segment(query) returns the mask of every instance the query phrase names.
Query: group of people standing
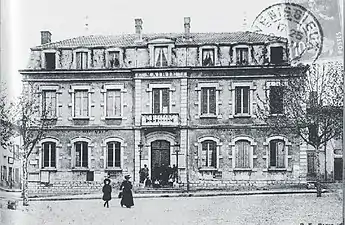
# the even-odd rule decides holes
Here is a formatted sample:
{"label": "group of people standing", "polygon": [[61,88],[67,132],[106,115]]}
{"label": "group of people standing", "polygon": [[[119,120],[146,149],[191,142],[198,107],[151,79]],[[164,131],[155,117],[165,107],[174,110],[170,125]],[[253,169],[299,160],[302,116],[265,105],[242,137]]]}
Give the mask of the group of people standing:
{"label": "group of people standing", "polygon": [[158,164],[155,165],[152,172],[152,179],[149,178],[149,169],[148,169],[146,164],[145,163],[144,168],[141,168],[139,172],[140,178],[140,183],[144,184],[145,187],[149,187],[153,186],[154,188],[158,188],[164,186],[173,186],[173,182],[177,182],[177,178],[178,174],[177,168],[174,164],[173,167],[164,165],[158,166]]}
{"label": "group of people standing", "polygon": [[[145,163],[144,168],[141,168],[139,172],[140,176],[140,183],[144,183],[145,187],[150,187],[151,185],[154,187],[160,187],[168,185],[172,186],[174,182],[177,182],[177,178],[178,174],[177,168],[174,164],[173,167],[162,164],[162,166],[158,166],[158,164],[156,164],[152,172],[152,181],[149,177],[149,170]],[[119,198],[121,198],[120,203],[121,207],[125,206],[130,209],[134,204],[132,190],[133,186],[130,180],[130,175],[126,175],[120,186]],[[111,182],[109,178],[104,179],[104,185],[102,189],[103,195],[102,199],[104,200],[104,207],[109,208],[109,202],[112,198],[112,187],[110,184]]]}
{"label": "group of people standing", "polygon": [[[130,208],[135,205],[134,204],[132,192],[132,184],[130,180],[130,175],[126,175],[124,178],[126,179],[121,183],[120,188],[120,192],[118,197],[122,199],[121,200],[120,203],[121,207],[126,206],[128,208]],[[102,189],[103,194],[104,206],[105,207],[109,208],[109,202],[112,198],[111,194],[112,192],[112,188],[110,184],[110,182],[111,182],[109,178],[106,178],[104,181],[104,185]]]}

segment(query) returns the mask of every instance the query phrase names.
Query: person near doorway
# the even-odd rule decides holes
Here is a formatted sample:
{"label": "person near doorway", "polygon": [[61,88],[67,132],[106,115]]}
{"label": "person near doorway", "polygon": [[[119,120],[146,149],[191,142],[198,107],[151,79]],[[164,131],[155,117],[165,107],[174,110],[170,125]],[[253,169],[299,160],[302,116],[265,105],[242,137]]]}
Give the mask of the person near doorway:
{"label": "person near doorway", "polygon": [[104,185],[102,189],[103,195],[103,200],[105,201],[104,206],[105,207],[109,208],[109,201],[111,200],[111,196],[112,188],[110,184],[110,182],[111,182],[109,178],[106,178],[104,181]]}
{"label": "person near doorway", "polygon": [[172,182],[177,182],[177,179],[178,173],[176,165],[174,163],[172,170],[172,176],[174,181]]}
{"label": "person near doorway", "polygon": [[126,179],[121,183],[120,188],[120,189],[122,192],[122,196],[120,204],[121,204],[121,207],[125,206],[128,208],[130,208],[135,205],[134,204],[132,192],[132,183],[128,180],[130,179],[130,175],[126,175],[124,178]]}
{"label": "person near doorway", "polygon": [[149,174],[149,170],[146,164],[144,164],[144,168],[141,168],[139,174],[140,172],[140,183],[144,183],[145,185],[145,180],[148,178]]}

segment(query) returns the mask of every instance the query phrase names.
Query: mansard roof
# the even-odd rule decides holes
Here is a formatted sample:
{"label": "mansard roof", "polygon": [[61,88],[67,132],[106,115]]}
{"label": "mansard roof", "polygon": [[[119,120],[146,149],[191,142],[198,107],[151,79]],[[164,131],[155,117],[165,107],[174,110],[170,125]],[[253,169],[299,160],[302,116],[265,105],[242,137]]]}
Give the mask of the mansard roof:
{"label": "mansard roof", "polygon": [[114,35],[97,35],[81,36],[56,42],[49,43],[32,48],[32,50],[50,49],[69,48],[79,48],[86,47],[84,48],[107,47],[125,47],[146,46],[150,41],[161,38],[174,40],[175,45],[196,45],[219,44],[251,43],[258,43],[281,42],[287,42],[287,38],[266,35],[248,31],[238,31],[240,32],[216,33],[191,33],[188,39],[186,38],[184,33],[165,33],[143,34],[142,41],[140,42],[136,41],[138,35],[134,34]]}

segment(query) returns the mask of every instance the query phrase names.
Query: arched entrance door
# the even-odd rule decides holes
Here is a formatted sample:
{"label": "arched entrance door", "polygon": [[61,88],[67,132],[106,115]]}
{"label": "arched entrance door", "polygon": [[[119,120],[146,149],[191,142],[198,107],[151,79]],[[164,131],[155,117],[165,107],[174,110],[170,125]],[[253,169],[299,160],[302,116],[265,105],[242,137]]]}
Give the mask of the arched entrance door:
{"label": "arched entrance door", "polygon": [[162,140],[157,140],[152,142],[151,143],[151,166],[152,176],[152,180],[158,179],[160,170],[164,167],[168,167],[170,163],[170,144],[168,141]]}

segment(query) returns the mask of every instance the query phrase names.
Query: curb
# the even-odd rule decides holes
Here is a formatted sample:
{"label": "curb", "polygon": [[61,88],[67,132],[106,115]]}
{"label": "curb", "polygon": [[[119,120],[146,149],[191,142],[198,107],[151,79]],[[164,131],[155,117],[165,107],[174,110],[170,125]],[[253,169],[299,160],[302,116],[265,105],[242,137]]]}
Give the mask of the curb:
{"label": "curb", "polygon": [[21,192],[21,190],[19,189],[10,189],[2,187],[0,187],[1,192],[2,191],[9,192]]}
{"label": "curb", "polygon": [[[316,190],[295,190],[291,191],[264,191],[242,192],[229,192],[207,193],[181,193],[175,194],[177,193],[161,194],[133,194],[133,198],[159,198],[180,197],[203,197],[226,196],[233,196],[256,195],[263,195],[282,194],[280,195],[287,194],[307,194],[316,193]],[[39,197],[29,198],[30,201],[55,201],[78,200],[94,200],[101,199],[101,197],[102,193],[97,196],[78,196],[44,197]],[[322,193],[328,193],[329,191],[324,189],[323,188]],[[115,199],[117,198],[112,198]]]}

